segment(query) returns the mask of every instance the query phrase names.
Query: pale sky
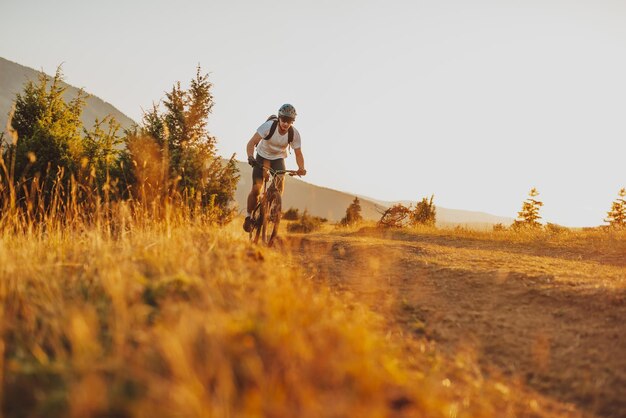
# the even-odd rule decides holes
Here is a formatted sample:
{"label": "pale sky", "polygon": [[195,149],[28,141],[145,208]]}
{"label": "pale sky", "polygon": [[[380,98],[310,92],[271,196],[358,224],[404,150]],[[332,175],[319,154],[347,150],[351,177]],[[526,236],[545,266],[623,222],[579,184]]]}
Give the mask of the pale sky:
{"label": "pale sky", "polygon": [[[61,62],[68,83],[83,88],[110,103],[135,120],[179,80],[185,88],[199,63],[214,85],[215,106],[208,127],[217,138],[220,155],[246,160],[245,145],[258,126],[284,102],[292,103],[298,110],[296,125],[301,134],[308,175],[303,179],[313,184],[387,201],[420,199],[434,193],[437,206],[515,217],[530,189],[536,186],[544,203],[541,213],[544,221],[569,226],[600,226],[620,188],[626,185],[626,0],[504,0],[482,1],[456,0],[409,1],[337,0],[175,1],[0,0],[0,57],[52,74]],[[296,168],[294,155],[287,160],[287,168]]]}

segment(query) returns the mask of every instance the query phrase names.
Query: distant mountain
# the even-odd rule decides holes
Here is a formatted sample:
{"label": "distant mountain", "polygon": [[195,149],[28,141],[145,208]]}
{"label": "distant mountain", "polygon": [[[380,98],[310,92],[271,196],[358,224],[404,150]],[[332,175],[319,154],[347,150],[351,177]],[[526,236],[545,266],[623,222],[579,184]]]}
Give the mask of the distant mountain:
{"label": "distant mountain", "polygon": [[[4,132],[6,128],[6,124],[9,112],[17,94],[22,92],[25,84],[29,81],[38,82],[39,71],[23,66],[0,57],[0,132]],[[92,127],[97,117],[101,121],[105,116],[109,115],[113,116],[123,129],[131,127],[135,122],[113,106],[97,97],[91,96],[87,101],[82,116],[83,125],[88,128]],[[77,96],[78,92],[78,88],[62,83],[69,88],[66,92],[66,101]]]}
{"label": "distant mountain", "polygon": [[[361,203],[363,217],[368,220],[378,220],[385,209],[397,203],[408,205],[412,202],[385,202],[314,185],[297,178],[287,177],[283,202],[283,209],[298,208],[302,213],[305,209],[312,215],[322,217],[334,222],[338,221],[345,216],[346,209],[357,196]],[[491,215],[486,213],[445,208],[437,206],[437,225],[442,226],[465,226],[477,229],[488,229],[498,222],[506,225],[511,224],[514,219]],[[251,168],[247,163],[237,162],[241,176],[235,197],[240,210],[245,210],[247,197],[251,187]]]}

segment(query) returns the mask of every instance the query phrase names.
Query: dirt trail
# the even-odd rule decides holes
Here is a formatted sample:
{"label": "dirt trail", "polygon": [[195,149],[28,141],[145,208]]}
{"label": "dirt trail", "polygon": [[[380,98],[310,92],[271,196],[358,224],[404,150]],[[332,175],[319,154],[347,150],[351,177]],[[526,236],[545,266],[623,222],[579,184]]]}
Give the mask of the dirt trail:
{"label": "dirt trail", "polygon": [[313,273],[313,277],[355,295],[389,318],[390,326],[401,327],[406,335],[434,340],[442,351],[451,355],[462,349],[470,349],[476,353],[485,374],[496,370],[520,379],[533,389],[559,402],[572,403],[587,416],[626,418],[626,255],[543,246],[529,246],[440,236],[388,234],[382,237],[367,233],[317,235],[289,240],[293,249]]}

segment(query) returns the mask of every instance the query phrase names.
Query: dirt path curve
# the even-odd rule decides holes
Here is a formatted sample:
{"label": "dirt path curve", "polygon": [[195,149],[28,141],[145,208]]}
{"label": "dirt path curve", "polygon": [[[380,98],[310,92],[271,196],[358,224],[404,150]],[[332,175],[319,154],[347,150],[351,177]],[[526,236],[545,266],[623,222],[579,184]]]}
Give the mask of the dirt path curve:
{"label": "dirt path curve", "polygon": [[572,403],[587,416],[610,417],[626,417],[626,279],[625,258],[569,251],[560,248],[518,246],[490,241],[477,243],[472,240],[404,234],[388,234],[384,237],[357,233],[343,235],[331,234],[289,239],[294,254],[312,271],[313,277],[336,288],[353,293],[389,319],[390,326],[400,326],[406,334],[435,341],[442,351],[451,355],[461,349],[474,351],[484,372],[488,374],[496,370],[523,381],[531,388],[559,402]]}

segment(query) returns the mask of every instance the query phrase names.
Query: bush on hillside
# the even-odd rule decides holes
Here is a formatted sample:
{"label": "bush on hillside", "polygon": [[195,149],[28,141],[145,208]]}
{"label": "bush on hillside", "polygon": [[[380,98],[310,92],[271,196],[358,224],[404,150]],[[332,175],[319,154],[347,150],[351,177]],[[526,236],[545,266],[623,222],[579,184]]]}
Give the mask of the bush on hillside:
{"label": "bush on hillside", "polygon": [[356,196],[352,203],[347,207],[345,217],[341,219],[340,224],[342,226],[350,226],[355,225],[363,221],[363,218],[361,214],[361,210],[360,200]]}
{"label": "bush on hillside", "polygon": [[286,212],[285,211],[282,217],[283,219],[292,221],[297,220],[300,218],[299,209],[295,208],[291,207],[293,208],[289,208]]}
{"label": "bush on hillside", "polygon": [[436,220],[436,208],[433,202],[434,198],[433,194],[430,199],[424,198],[419,202],[416,205],[415,209],[411,212],[410,216],[410,220],[411,226],[416,226],[420,225],[429,226],[435,226]]}
{"label": "bush on hillside", "polygon": [[396,204],[383,212],[378,224],[379,227],[388,228],[401,228],[409,225],[411,220],[411,209],[401,204]]}
{"label": "bush on hillside", "polygon": [[497,223],[493,225],[492,229],[494,232],[498,232],[505,231],[508,229],[504,224],[500,223]]}
{"label": "bush on hillside", "polygon": [[415,208],[405,206],[401,204],[397,204],[384,211],[378,223],[378,227],[389,228],[399,228],[408,227],[427,226],[434,227],[436,222],[436,208],[433,202],[434,194],[429,198],[424,198],[416,204]]}
{"label": "bush on hillside", "polygon": [[310,233],[320,229],[323,223],[327,222],[327,219],[319,217],[309,215],[308,211],[305,210],[300,219],[297,221],[289,224],[287,228],[288,232],[301,233]]}
{"label": "bush on hillside", "polygon": [[568,228],[557,224],[551,223],[547,223],[545,226],[545,230],[550,233],[555,234],[560,234],[569,231],[569,229]]}

